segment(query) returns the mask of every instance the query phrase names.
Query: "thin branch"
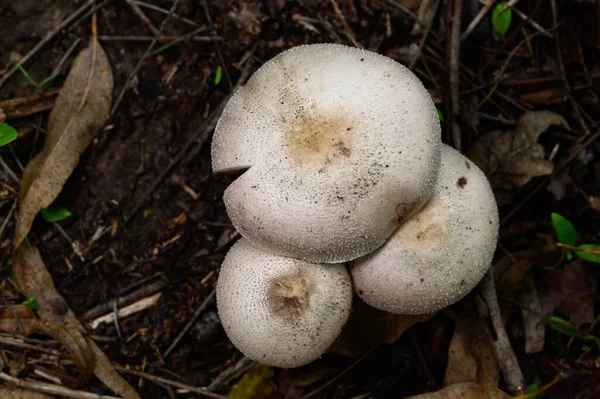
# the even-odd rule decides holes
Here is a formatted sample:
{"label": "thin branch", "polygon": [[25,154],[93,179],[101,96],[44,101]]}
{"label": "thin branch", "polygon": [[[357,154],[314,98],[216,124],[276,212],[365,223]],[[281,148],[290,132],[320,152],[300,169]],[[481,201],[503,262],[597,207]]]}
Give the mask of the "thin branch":
{"label": "thin branch", "polygon": [[15,378],[3,372],[0,372],[0,380],[1,380],[18,387],[24,389],[67,398],[80,399],[120,399],[120,398],[112,396],[99,395],[87,392],[69,389],[62,386],[46,383],[35,381],[26,381]]}

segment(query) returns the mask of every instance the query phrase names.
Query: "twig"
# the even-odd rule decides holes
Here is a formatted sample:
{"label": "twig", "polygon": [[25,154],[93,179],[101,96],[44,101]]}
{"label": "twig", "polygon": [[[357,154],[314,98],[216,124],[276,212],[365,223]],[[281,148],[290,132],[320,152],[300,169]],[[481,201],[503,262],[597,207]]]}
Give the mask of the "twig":
{"label": "twig", "polygon": [[460,81],[459,71],[460,45],[461,44],[460,35],[463,0],[452,0],[451,7],[451,27],[449,41],[449,75],[451,107],[452,116],[447,125],[450,131],[455,149],[460,152],[462,147],[461,133],[457,121],[460,111],[459,95]]}
{"label": "twig", "polygon": [[24,56],[8,71],[4,75],[0,80],[0,87],[2,87],[6,82],[18,69],[19,65],[23,66],[43,47],[56,35],[74,20],[96,1],[94,0],[89,0],[80,7],[66,19],[53,30],[47,33],[41,41]]}
{"label": "twig", "polygon": [[180,0],[175,0],[170,9],[168,14],[162,22],[159,29],[158,33],[154,39],[150,44],[143,55],[140,59],[135,67],[128,77],[111,110],[110,114],[111,118],[115,113],[119,106],[124,96],[128,89],[133,77],[137,75],[147,57],[149,56],[158,40],[155,38],[161,36],[167,22],[176,9],[180,2]]}
{"label": "twig", "polygon": [[9,176],[15,183],[20,184],[20,180],[16,175],[5,162],[2,157],[1,155],[0,157],[0,164]]}
{"label": "twig", "polygon": [[157,293],[151,296],[140,300],[130,305],[118,310],[116,314],[114,313],[114,309],[116,309],[116,303],[113,301],[114,307],[112,312],[105,315],[95,319],[89,323],[91,328],[92,329],[96,329],[100,324],[114,322],[116,317],[126,317],[133,314],[140,312],[146,309],[155,305],[159,300],[162,294],[161,293]]}
{"label": "twig", "polygon": [[165,281],[159,280],[140,289],[130,294],[97,306],[84,313],[84,314],[81,318],[82,321],[87,321],[107,313],[113,308],[115,303],[119,307],[125,307],[139,300],[155,293],[163,289],[167,284]]}
{"label": "twig", "polygon": [[238,362],[224,370],[214,379],[208,387],[208,390],[214,391],[226,380],[237,373],[253,364],[254,361],[246,357],[242,357]]}
{"label": "twig", "polygon": [[[142,1],[133,0],[132,2],[135,4],[145,8],[165,14],[169,14],[169,11],[152,4],[146,3]],[[194,21],[187,18],[181,16],[175,13],[171,13],[172,18],[180,20],[194,27],[199,27],[200,25]]]}
{"label": "twig", "polygon": [[163,384],[175,387],[199,394],[200,395],[212,398],[219,399],[227,399],[227,397],[222,395],[217,394],[209,391],[205,388],[201,388],[170,380],[143,372],[138,371],[129,369],[121,366],[115,365],[115,368],[120,371],[129,374],[143,378],[158,384]]}
{"label": "twig", "polygon": [[49,91],[38,95],[34,95],[26,97],[9,99],[9,100],[0,101],[0,107],[3,111],[7,120],[9,120],[23,117],[47,110],[52,108],[59,91]]}
{"label": "twig", "polygon": [[133,10],[136,14],[146,25],[155,36],[159,36],[159,32],[157,28],[154,26],[152,22],[139,6],[139,5],[134,2],[131,0],[125,0],[128,4]]}
{"label": "twig", "polygon": [[62,386],[51,384],[35,381],[26,381],[15,378],[3,372],[0,372],[0,380],[7,382],[23,389],[39,392],[62,397],[78,399],[120,399],[120,398],[112,396],[99,395],[87,392],[69,389]]}
{"label": "twig", "polygon": [[476,17],[472,20],[465,31],[461,36],[461,41],[464,41],[472,32],[477,26],[492,7],[495,4],[496,0],[492,0],[487,2],[479,12]]}
{"label": "twig", "polygon": [[340,20],[344,28],[345,34],[355,47],[360,48],[364,48],[356,39],[355,35],[348,23],[345,17],[341,11],[338,4],[336,0],[330,0],[333,7],[335,13]]}
{"label": "twig", "polygon": [[[156,37],[144,36],[115,36],[99,35],[98,39],[101,41],[121,41],[142,42],[146,42],[155,40],[159,42],[167,42],[177,40],[181,40],[184,36],[160,36]],[[222,41],[224,37],[218,36],[194,36],[190,39],[199,42],[205,42]],[[192,32],[195,34],[196,32]]]}
{"label": "twig", "polygon": [[3,221],[1,226],[0,227],[0,237],[2,237],[2,235],[7,225],[15,210],[16,210],[17,200],[13,201],[13,204],[8,214]]}
{"label": "twig", "polygon": [[[222,70],[229,88],[231,91],[233,88],[233,84],[226,64],[223,57],[219,43],[214,42],[214,46],[218,57],[221,64]],[[213,24],[208,5],[207,1],[203,0],[202,3],[205,14],[210,30],[211,35],[217,36],[217,34]]]}
{"label": "twig", "polygon": [[504,326],[496,292],[493,270],[491,266],[480,284],[480,291],[488,306],[489,314],[494,331],[488,330],[499,366],[509,390],[514,395],[519,395],[525,393],[525,382],[516,357],[513,351]]}
{"label": "twig", "polygon": [[172,352],[192,326],[193,326],[197,319],[204,311],[208,306],[213,298],[216,294],[216,289],[213,290],[197,309],[192,317],[188,322],[184,328],[179,334],[173,342],[162,355],[163,358],[167,358],[171,352]]}
{"label": "twig", "polygon": [[434,7],[434,11],[431,14],[431,18],[428,19],[426,28],[422,35],[418,48],[417,52],[411,61],[408,67],[411,71],[413,69],[416,63],[420,57],[422,53],[423,48],[430,31],[433,24],[433,19],[436,13],[439,6],[440,0],[436,0]]}

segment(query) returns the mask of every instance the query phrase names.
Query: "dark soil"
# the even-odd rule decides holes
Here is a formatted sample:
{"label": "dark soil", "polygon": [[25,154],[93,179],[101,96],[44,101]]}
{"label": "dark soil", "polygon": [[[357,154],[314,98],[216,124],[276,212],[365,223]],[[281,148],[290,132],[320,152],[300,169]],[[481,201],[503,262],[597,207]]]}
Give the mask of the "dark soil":
{"label": "dark soil", "polygon": [[[157,306],[120,320],[121,339],[113,323],[91,331],[114,364],[143,367],[145,372],[202,387],[242,357],[220,329],[213,302],[168,358],[161,357],[215,286],[220,264],[235,236],[221,200],[223,191],[236,176],[215,176],[211,170],[210,149],[211,119],[240,77],[287,48],[305,43],[334,42],[352,44],[350,36],[366,48],[389,56],[405,64],[411,63],[410,47],[421,44],[421,36],[409,36],[415,22],[392,1],[336,0],[353,34],[349,33],[329,0],[210,1],[206,11],[201,1],[182,0],[175,13],[205,27],[199,36],[219,35],[223,40],[208,42],[185,40],[147,58],[118,108],[86,152],[53,206],[69,208],[73,216],[59,224],[84,250],[83,260],[75,254],[69,241],[50,224],[38,217],[32,231],[58,289],[80,318],[90,309],[159,279],[168,283]],[[598,3],[557,0],[559,26],[554,26],[550,0],[518,3],[518,9],[549,32],[549,38],[513,14],[513,22],[504,40],[492,29],[488,15],[462,44],[460,112],[453,120],[461,127],[463,153],[481,136],[493,130],[511,129],[524,111],[544,108],[563,115],[573,130],[552,128],[539,139],[548,155],[555,149],[555,172],[548,178],[541,176],[514,190],[501,208],[502,228],[498,260],[515,251],[536,251],[554,240],[549,213],[558,212],[575,224],[581,242],[600,243],[600,145],[585,141],[598,132],[600,77]],[[411,328],[396,343],[381,345],[315,398],[351,398],[365,393],[374,398],[399,398],[442,388],[455,310],[465,308],[477,315],[477,293],[427,322]],[[545,393],[547,398],[600,398],[598,384],[599,348],[589,341],[575,339],[548,328],[543,351],[532,355],[525,354],[520,310],[513,304],[500,301],[508,316],[507,330],[528,382],[548,383],[561,370],[569,375]],[[11,67],[10,61],[25,54],[84,2],[69,0],[0,1],[0,67]],[[114,101],[150,43],[130,40],[135,36],[153,37],[153,33],[125,1],[108,1],[98,10],[98,31],[113,68],[115,82]],[[440,4],[421,54],[413,69],[431,91],[445,117],[444,141],[451,144],[447,49],[449,0]],[[85,46],[90,36],[91,17],[87,16],[54,36],[24,67],[38,81],[51,74],[75,40],[81,39],[78,49],[66,60],[61,73],[49,86],[59,89],[75,54]],[[21,168],[42,147],[48,111],[8,121],[19,131],[19,140],[1,150],[1,157],[19,177]],[[301,397],[351,365],[354,359],[329,354],[312,367],[314,382],[297,381],[281,371],[275,372],[271,397]],[[584,262],[580,279],[593,315],[598,316],[598,264]],[[36,89],[18,72],[1,88],[0,101],[33,95]],[[5,173],[1,178],[0,213],[4,221],[20,189]],[[169,398],[173,391],[136,377],[125,376],[144,398]],[[538,263],[530,271],[540,290],[556,294],[550,274]],[[173,18],[165,24],[163,36],[181,36],[197,28]],[[10,218],[1,238],[4,264],[8,264],[15,217]],[[462,32],[478,12],[478,1],[465,0]],[[555,313],[568,320],[580,303],[556,307]],[[489,100],[477,109],[503,69],[506,76]],[[166,15],[144,8],[153,25],[158,28]],[[600,336],[600,329],[587,320],[578,328]],[[168,11],[173,1],[154,0],[147,2]],[[96,379],[90,391],[111,394]],[[420,1],[399,1],[417,12]],[[4,304],[19,303],[24,299],[5,295]],[[30,362],[18,376],[33,376]],[[216,67],[224,69],[221,81],[215,84]],[[225,394],[236,379],[227,381],[219,390]],[[127,40],[109,40],[103,36],[123,37]],[[564,299],[574,287],[561,290]],[[526,34],[530,42],[520,45]]]}

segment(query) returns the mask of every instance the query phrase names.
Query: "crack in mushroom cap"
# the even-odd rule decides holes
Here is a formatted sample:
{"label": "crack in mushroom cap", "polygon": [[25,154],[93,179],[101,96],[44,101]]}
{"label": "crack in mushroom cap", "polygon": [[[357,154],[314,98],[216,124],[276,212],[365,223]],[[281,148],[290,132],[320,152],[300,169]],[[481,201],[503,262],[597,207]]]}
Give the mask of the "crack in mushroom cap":
{"label": "crack in mushroom cap", "polygon": [[475,164],[451,147],[443,145],[441,169],[435,193],[427,204],[416,214],[399,228],[381,248],[366,256],[353,261],[350,266],[355,292],[368,304],[378,309],[397,314],[422,314],[437,311],[458,301],[468,294],[483,277],[490,265],[496,246],[499,226],[497,205],[487,178]]}
{"label": "crack in mushroom cap", "polygon": [[217,284],[217,306],[222,325],[233,344],[248,357],[264,364],[286,368],[298,367],[307,364],[321,356],[339,335],[350,313],[352,298],[351,278],[344,265],[333,265],[313,264],[272,254],[242,237],[229,251],[223,262]]}
{"label": "crack in mushroom cap", "polygon": [[381,246],[398,225],[420,208],[431,195],[437,177],[441,144],[439,119],[434,105],[427,91],[415,75],[397,62],[373,52],[335,44],[301,45],[286,51],[264,64],[229,101],[217,125],[212,144],[212,159],[214,172],[246,171],[226,189],[224,202],[232,222],[243,236],[266,247],[274,253],[316,263],[338,263],[357,258]]}

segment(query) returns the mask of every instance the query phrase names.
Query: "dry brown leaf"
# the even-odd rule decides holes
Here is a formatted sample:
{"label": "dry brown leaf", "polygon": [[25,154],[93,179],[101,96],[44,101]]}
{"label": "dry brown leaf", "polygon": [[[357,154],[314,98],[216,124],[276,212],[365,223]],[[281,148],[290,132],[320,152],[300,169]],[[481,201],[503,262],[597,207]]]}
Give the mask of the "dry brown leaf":
{"label": "dry brown leaf", "polygon": [[37,248],[22,245],[16,250],[13,260],[13,271],[20,287],[27,297],[35,296],[39,305],[38,314],[42,320],[51,321],[66,329],[88,360],[95,357],[95,364],[94,373],[106,386],[125,399],[141,399],[137,393],[116,371],[102,350],[93,342],[87,343],[82,333],[86,331],[75,315],[69,308],[65,300],[59,295],[54,286],[52,279],[45,266]]}
{"label": "dry brown leaf", "polygon": [[469,151],[468,156],[487,176],[493,188],[498,189],[511,189],[520,187],[528,183],[533,177],[547,175],[553,172],[553,163],[545,159],[543,147],[537,143],[538,137],[552,125],[560,125],[567,129],[571,129],[562,116],[548,111],[537,111],[535,112],[526,112],[520,119],[514,131],[495,131],[482,136]]}
{"label": "dry brown leaf", "polygon": [[464,383],[460,384],[455,384],[436,392],[429,393],[408,397],[407,399],[473,399],[510,399],[510,396],[504,392],[496,388],[491,389],[483,385],[475,383]]}
{"label": "dry brown leaf", "polygon": [[519,298],[520,303],[524,306],[521,310],[523,321],[525,337],[525,352],[529,354],[536,353],[542,351],[545,343],[545,325],[544,320],[541,316],[544,312],[533,278],[527,278],[523,289]]}
{"label": "dry brown leaf", "polygon": [[460,318],[457,322],[455,326],[454,334],[451,341],[448,353],[448,364],[445,375],[444,382],[444,387],[451,386],[457,384],[476,382],[491,388],[496,388],[499,380],[500,371],[498,365],[490,338],[481,319],[474,320],[467,318]]}
{"label": "dry brown leaf", "polygon": [[[327,351],[334,353],[342,354],[346,356],[353,357],[359,356],[369,349],[382,343],[391,343],[399,339],[406,330],[418,323],[426,321],[433,316],[432,314],[411,316],[403,315],[397,315],[381,311],[373,308],[369,306],[355,295],[353,304],[353,308],[349,319],[341,334]],[[364,327],[369,325],[369,329]]]}
{"label": "dry brown leaf", "polygon": [[47,335],[59,342],[68,350],[75,364],[80,371],[79,386],[86,386],[91,379],[95,360],[87,347],[82,348],[66,329],[55,323],[50,321],[42,321],[36,318],[32,310],[23,305],[13,305],[4,308],[0,317],[0,331],[11,334],[15,334],[20,333],[26,336],[34,334],[40,334]]}
{"label": "dry brown leaf", "polygon": [[5,399],[52,399],[55,397],[48,395],[44,394],[22,389],[16,389],[0,388],[0,398]]}
{"label": "dry brown leaf", "polygon": [[92,39],[89,47],[80,52],[74,61],[73,66],[56,100],[55,105],[49,116],[48,131],[43,150],[27,165],[23,173],[20,190],[20,207],[15,232],[14,247],[18,248],[27,235],[38,212],[52,203],[78,163],[80,156],[104,124],[109,114],[113,84],[113,78],[108,58],[98,42]]}

